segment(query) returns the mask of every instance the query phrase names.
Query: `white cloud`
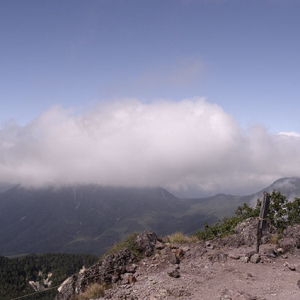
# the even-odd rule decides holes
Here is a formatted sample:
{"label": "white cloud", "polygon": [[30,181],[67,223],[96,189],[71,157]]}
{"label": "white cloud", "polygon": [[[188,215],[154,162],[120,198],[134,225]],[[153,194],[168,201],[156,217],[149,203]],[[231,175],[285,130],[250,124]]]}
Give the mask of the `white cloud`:
{"label": "white cloud", "polygon": [[136,100],[124,100],[112,103],[100,104],[94,111],[79,115],[58,106],[52,107],[27,126],[23,127],[10,123],[3,127],[0,132],[0,181],[20,183],[29,185],[84,183],[97,183],[105,185],[138,186],[162,186],[174,191],[190,190],[209,193],[225,192],[242,193],[255,192],[280,177],[300,175],[299,167],[300,159],[300,140],[287,134],[271,135],[265,128],[257,126],[245,131],[240,128],[237,122],[218,105],[211,104],[200,98],[182,100],[178,103],[162,101],[146,104]]}
{"label": "white cloud", "polygon": [[300,134],[296,132],[292,131],[290,132],[280,132],[279,135],[291,137],[300,138]]}

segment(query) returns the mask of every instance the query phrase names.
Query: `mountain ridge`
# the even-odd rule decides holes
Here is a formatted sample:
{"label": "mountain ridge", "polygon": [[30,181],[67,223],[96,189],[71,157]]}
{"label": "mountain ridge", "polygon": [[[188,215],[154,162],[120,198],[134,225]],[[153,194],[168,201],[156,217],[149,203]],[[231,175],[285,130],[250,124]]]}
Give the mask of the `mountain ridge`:
{"label": "mountain ridge", "polygon": [[68,186],[59,188],[51,187],[39,189],[27,188],[17,185],[5,191],[0,194],[0,254],[5,256],[33,253],[59,252],[74,253],[86,253],[100,256],[115,243],[124,238],[129,234],[137,231],[152,230],[163,236],[178,231],[188,234],[193,234],[207,223],[212,224],[226,216],[231,216],[239,205],[246,203],[253,205],[257,199],[262,197],[263,191],[270,191],[279,187],[290,192],[287,198],[296,195],[300,196],[300,179],[296,177],[288,177],[279,179],[265,189],[249,196],[236,196],[221,194],[204,198],[178,198],[163,188],[127,188],[103,187],[96,185],[86,185]]}

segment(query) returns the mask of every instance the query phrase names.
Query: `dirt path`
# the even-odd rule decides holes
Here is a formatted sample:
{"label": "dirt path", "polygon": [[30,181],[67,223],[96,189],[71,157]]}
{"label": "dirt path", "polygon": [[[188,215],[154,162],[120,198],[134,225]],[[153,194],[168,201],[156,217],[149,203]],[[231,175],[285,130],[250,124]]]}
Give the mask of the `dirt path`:
{"label": "dirt path", "polygon": [[[179,263],[171,259],[173,254],[178,250],[167,247],[161,250],[157,250],[155,255],[144,259],[137,264],[135,274],[136,282],[132,284],[119,284],[108,291],[105,297],[100,299],[119,299],[144,300],[167,299],[197,300],[201,299],[208,300],[223,300],[227,299],[260,300],[264,299],[281,300],[300,300],[300,258],[296,255],[276,253],[276,245],[265,245],[261,246],[259,259],[254,256],[250,259],[254,262],[246,262],[255,249],[254,247],[224,248],[219,249],[211,245],[206,245],[202,243],[197,243],[190,245],[176,245],[185,252]],[[254,263],[255,259],[260,260]]]}

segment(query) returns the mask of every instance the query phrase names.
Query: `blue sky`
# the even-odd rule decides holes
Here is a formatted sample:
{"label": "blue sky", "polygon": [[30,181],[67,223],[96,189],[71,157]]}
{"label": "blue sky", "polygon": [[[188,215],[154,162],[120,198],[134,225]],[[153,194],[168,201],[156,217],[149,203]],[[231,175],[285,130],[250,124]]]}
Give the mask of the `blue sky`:
{"label": "blue sky", "polygon": [[[262,126],[266,136],[275,135],[280,132],[291,132],[300,133],[300,124],[298,120],[300,89],[300,39],[299,35],[300,21],[300,2],[291,0],[86,0],[53,0],[49,1],[31,0],[1,0],[0,5],[0,34],[1,38],[0,57],[0,91],[1,107],[0,120],[2,138],[8,136],[12,125],[19,132],[14,135],[20,137],[37,123],[44,116],[60,110],[58,106],[75,116],[87,119],[102,105],[113,105],[116,101],[127,103],[128,99],[134,99],[141,105],[148,105],[149,110],[158,103],[177,103],[180,107],[181,99],[204,98],[206,104],[223,109],[227,117],[231,117],[246,137],[253,127]],[[265,182],[280,175],[299,175],[278,171],[273,177],[264,173]],[[293,150],[298,153],[298,143]]]}
{"label": "blue sky", "polygon": [[206,97],[209,102],[219,104],[245,126],[258,122],[264,124],[272,131],[300,131],[298,116],[300,89],[300,40],[299,36],[300,18],[300,1],[285,1],[259,0],[255,1],[163,0],[62,1],[2,0],[0,4],[1,60],[0,83],[1,123],[11,118],[23,123],[30,121],[54,104],[83,109],[100,101],[108,101],[116,98],[131,97],[149,101],[162,98],[174,101],[196,96]]}

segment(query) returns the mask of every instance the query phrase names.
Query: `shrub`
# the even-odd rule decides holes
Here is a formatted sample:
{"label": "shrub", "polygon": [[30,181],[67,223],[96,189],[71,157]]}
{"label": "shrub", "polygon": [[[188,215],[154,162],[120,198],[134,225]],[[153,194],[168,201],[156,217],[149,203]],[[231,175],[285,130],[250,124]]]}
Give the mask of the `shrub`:
{"label": "shrub", "polygon": [[[300,198],[295,198],[295,200],[291,202],[288,202],[285,196],[281,195],[281,193],[274,190],[271,195],[271,200],[269,208],[268,219],[273,226],[281,232],[286,228],[291,225],[295,224],[300,223]],[[223,237],[232,234],[236,225],[240,222],[248,218],[253,217],[258,217],[260,210],[261,206],[261,202],[259,199],[255,208],[251,208],[245,203],[241,206],[239,206],[235,212],[235,216],[228,218],[224,218],[223,221],[218,221],[215,225],[210,225],[206,223],[203,230],[196,232],[196,236],[201,240],[207,240],[212,239],[216,237]],[[277,242],[280,237],[279,235],[278,237],[274,237],[274,242]]]}
{"label": "shrub", "polygon": [[288,202],[285,196],[281,195],[280,192],[273,191],[271,197],[271,202],[268,217],[274,227],[278,228],[281,232],[289,226],[295,224],[300,223],[300,198],[295,198],[294,201]]}
{"label": "shrub", "polygon": [[216,224],[212,225],[205,223],[204,230],[196,232],[196,236],[201,240],[208,240],[212,239],[216,237],[224,237],[233,233],[236,226],[241,221],[251,217],[257,217],[259,214],[261,203],[259,199],[255,208],[250,207],[244,202],[243,206],[239,206],[236,211],[234,216],[230,218],[224,218],[223,221],[219,220]]}

